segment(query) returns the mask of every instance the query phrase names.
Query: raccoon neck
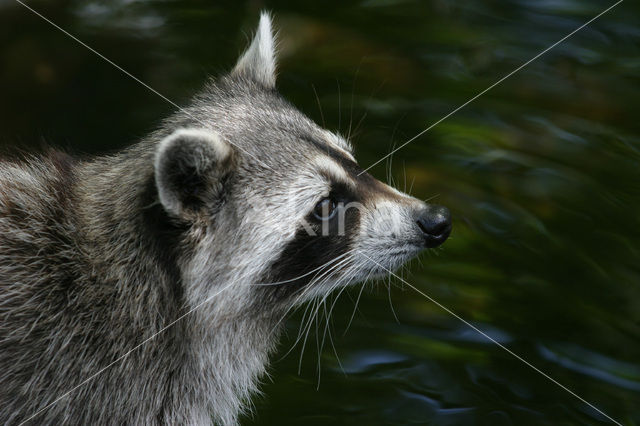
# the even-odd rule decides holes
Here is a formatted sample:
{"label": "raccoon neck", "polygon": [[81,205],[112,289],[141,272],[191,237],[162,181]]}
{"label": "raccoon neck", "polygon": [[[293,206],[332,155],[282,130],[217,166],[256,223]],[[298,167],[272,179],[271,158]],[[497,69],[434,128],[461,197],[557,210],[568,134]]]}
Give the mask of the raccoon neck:
{"label": "raccoon neck", "polygon": [[[159,334],[139,349],[141,359],[140,364],[147,372],[138,376],[162,404],[162,413],[158,414],[168,423],[205,423],[212,417],[222,424],[233,424],[265,370],[269,354],[273,351],[278,333],[274,328],[279,322],[241,307],[228,291],[202,305],[203,297],[192,297],[189,280],[183,273],[193,254],[184,237],[188,227],[169,218],[157,199],[152,164],[152,151],[136,146],[114,157],[101,159],[81,165],[78,192],[79,219],[82,231],[82,248],[90,262],[94,281],[114,286],[112,296],[114,308],[123,311],[113,316],[108,327],[128,335],[144,330],[147,339],[153,331]],[[217,287],[238,285],[221,271]],[[124,346],[118,351],[124,353],[132,348]]]}

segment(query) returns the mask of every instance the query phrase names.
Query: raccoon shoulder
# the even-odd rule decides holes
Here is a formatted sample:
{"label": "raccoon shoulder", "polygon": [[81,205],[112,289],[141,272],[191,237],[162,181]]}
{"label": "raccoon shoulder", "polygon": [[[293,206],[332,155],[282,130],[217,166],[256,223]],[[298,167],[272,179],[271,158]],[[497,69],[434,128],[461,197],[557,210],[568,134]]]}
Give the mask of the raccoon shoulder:
{"label": "raccoon shoulder", "polygon": [[46,155],[19,159],[0,160],[0,248],[0,259],[17,255],[25,255],[34,250],[40,250],[49,243],[63,244],[67,242],[63,235],[68,229],[68,220],[72,211],[74,179],[76,160],[68,154],[57,151],[49,151]]}

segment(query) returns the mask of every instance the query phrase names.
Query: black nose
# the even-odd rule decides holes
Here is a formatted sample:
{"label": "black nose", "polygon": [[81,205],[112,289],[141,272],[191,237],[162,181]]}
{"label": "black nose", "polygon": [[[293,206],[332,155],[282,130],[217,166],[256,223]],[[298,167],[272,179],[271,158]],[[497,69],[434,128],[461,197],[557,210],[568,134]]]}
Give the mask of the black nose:
{"label": "black nose", "polygon": [[451,219],[451,215],[448,209],[442,206],[434,205],[428,205],[425,209],[421,211],[417,220],[417,224],[423,235],[425,246],[429,248],[437,247],[447,239],[451,232],[452,226]]}

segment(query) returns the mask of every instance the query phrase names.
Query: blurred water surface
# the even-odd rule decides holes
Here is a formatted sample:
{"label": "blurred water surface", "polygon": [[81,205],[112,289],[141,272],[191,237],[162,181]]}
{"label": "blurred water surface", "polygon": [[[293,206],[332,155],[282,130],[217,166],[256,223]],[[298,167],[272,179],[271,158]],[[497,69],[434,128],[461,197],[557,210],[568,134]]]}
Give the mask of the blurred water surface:
{"label": "blurred water surface", "polygon": [[[371,172],[418,197],[450,206],[456,223],[450,241],[402,271],[404,278],[625,425],[640,424],[640,71],[640,5],[629,0],[394,155]],[[29,4],[177,103],[185,103],[208,76],[230,69],[252,30],[262,7],[275,11],[281,50],[279,87],[285,96],[318,122],[352,137],[361,165],[372,163],[613,3],[596,0],[411,1],[407,0],[214,2],[179,0],[33,0]],[[301,343],[287,355],[303,323],[301,310],[292,320],[253,416],[245,418],[245,424],[419,424],[450,425],[607,424],[605,418],[395,279],[389,291],[385,282],[350,289],[334,304],[328,340],[324,315],[312,328],[302,356]],[[105,152],[129,145],[154,127],[172,107],[11,0],[0,0],[0,118],[2,145],[30,149],[51,143],[82,154]]]}

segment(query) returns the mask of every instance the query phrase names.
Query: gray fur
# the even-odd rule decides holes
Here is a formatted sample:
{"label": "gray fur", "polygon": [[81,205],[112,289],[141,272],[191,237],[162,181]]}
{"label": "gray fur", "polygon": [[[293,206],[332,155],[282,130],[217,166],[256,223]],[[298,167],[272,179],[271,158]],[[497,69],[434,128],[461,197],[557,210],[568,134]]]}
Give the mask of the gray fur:
{"label": "gray fur", "polygon": [[232,73],[241,76],[249,76],[255,81],[270,89],[275,88],[276,76],[275,42],[271,27],[271,19],[268,13],[262,13],[256,35],[246,52],[242,55]]}
{"label": "gray fur", "polygon": [[[247,406],[277,342],[278,330],[289,309],[313,297],[322,297],[335,288],[381,272],[354,252],[342,253],[348,261],[316,285],[291,291],[261,284],[273,278],[281,255],[301,231],[300,222],[328,190],[327,178],[320,178],[322,166],[360,192],[365,209],[340,247],[358,248],[382,264],[395,267],[421,249],[410,237],[416,232],[412,214],[424,204],[369,178],[341,171],[341,164],[351,164],[348,143],[311,122],[275,92],[275,57],[268,15],[263,15],[256,37],[231,74],[210,82],[191,104],[163,122],[161,128],[136,145],[114,155],[81,162],[59,152],[0,164],[0,423],[17,425],[42,409],[30,422],[34,424],[234,424]],[[112,363],[159,331],[165,330],[118,362]],[[104,371],[82,386],[83,381],[108,366]],[[59,396],[73,389],[69,395],[51,405]],[[326,149],[301,140],[319,141]],[[334,159],[326,156],[329,149],[338,153]]]}

